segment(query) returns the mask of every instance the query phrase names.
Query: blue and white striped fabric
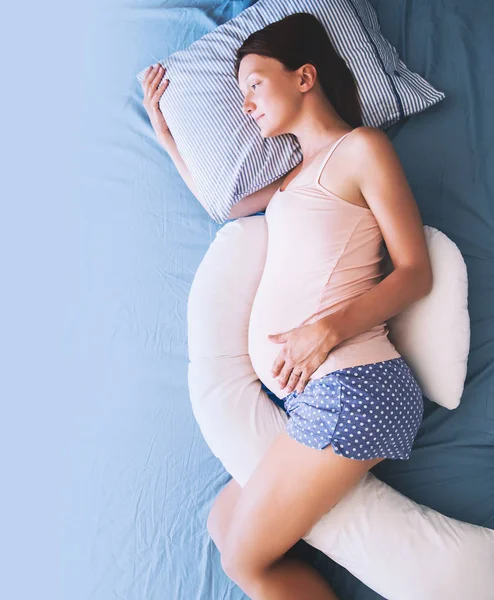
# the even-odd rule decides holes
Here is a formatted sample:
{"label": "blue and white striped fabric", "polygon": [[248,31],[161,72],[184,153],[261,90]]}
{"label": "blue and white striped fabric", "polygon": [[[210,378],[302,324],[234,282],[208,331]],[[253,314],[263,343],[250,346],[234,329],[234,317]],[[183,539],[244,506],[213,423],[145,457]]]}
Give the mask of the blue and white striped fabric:
{"label": "blue and white striped fabric", "polygon": [[[356,78],[364,125],[385,129],[403,118],[420,112],[444,99],[445,94],[437,90],[418,74],[410,71],[400,59],[396,50],[383,36],[373,7],[365,0],[259,0],[254,5],[202,37],[187,48],[176,52],[160,62],[166,69],[166,76],[170,83],[160,102],[160,107],[167,121],[180,153],[196,185],[201,201],[212,218],[218,223],[225,223],[233,204],[268,185],[295,167],[303,158],[297,139],[290,134],[263,139],[254,120],[242,112],[243,99],[234,72],[235,51],[251,33],[296,12],[306,12],[315,15],[324,25],[338,53],[343,57]],[[144,80],[145,69],[136,75],[140,84]]]}

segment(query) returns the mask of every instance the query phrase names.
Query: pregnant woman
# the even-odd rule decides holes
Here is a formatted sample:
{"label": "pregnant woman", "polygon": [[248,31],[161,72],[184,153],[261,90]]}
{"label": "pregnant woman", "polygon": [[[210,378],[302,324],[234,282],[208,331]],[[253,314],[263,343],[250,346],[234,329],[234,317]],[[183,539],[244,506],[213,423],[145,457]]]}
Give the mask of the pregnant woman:
{"label": "pregnant woman", "polygon": [[[284,555],[373,467],[384,459],[408,459],[423,413],[422,391],[407,364],[388,338],[387,320],[428,293],[432,285],[432,272],[420,215],[398,158],[384,132],[363,126],[356,85],[350,70],[335,51],[322,24],[311,14],[295,13],[250,35],[238,50],[235,66],[245,114],[257,122],[263,138],[291,133],[297,137],[304,160],[285,177],[234,205],[230,217],[235,218],[264,210],[269,234],[266,263],[253,306],[249,326],[249,354],[260,380],[282,400],[289,418],[285,432],[279,435],[243,489],[233,479],[220,494],[208,518],[208,528],[221,553],[223,570],[254,600],[333,600],[337,597],[322,577],[309,565]],[[145,104],[156,132],[192,191],[194,187],[157,106],[168,81],[158,87],[165,71],[157,69],[144,80]],[[395,270],[383,279],[384,242]]]}

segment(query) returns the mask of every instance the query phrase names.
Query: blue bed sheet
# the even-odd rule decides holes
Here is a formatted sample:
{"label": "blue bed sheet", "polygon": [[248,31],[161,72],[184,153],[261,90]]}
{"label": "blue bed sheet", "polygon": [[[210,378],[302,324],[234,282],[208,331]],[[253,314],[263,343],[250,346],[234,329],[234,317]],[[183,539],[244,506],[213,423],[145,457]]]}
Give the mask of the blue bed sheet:
{"label": "blue bed sheet", "polygon": [[[83,292],[67,348],[77,359],[81,371],[72,386],[82,400],[76,407],[69,451],[70,473],[65,480],[67,517],[64,535],[64,597],[74,600],[241,600],[247,597],[222,571],[219,554],[206,529],[207,515],[216,496],[230,478],[204,441],[192,414],[187,385],[187,298],[195,272],[219,228],[192,195],[164,150],[159,146],[142,104],[142,92],[134,77],[140,69],[191,43],[249,6],[252,2],[176,1],[138,3],[133,1],[95,9],[82,79],[88,88],[81,162],[83,180],[77,212],[84,242],[82,253]],[[468,267],[471,346],[465,390],[460,407],[452,412],[426,401],[426,414],[409,461],[384,461],[373,470],[375,475],[409,497],[454,518],[494,529],[494,214],[493,127],[492,29],[494,24],[494,5],[480,0],[409,2],[405,0],[372,0],[384,32],[408,66],[447,94],[442,103],[387,130],[401,159],[425,223],[441,230],[459,246]],[[319,568],[343,600],[374,600],[380,597],[341,567],[302,541],[292,551]]]}

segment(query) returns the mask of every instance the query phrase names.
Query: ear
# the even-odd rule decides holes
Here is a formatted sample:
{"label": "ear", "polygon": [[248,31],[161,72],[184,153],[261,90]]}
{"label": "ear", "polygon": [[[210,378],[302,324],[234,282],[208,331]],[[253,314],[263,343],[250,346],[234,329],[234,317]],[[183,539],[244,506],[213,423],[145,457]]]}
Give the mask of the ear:
{"label": "ear", "polygon": [[314,86],[317,79],[317,70],[314,65],[310,63],[306,63],[299,68],[299,81],[300,91],[305,92],[309,91]]}

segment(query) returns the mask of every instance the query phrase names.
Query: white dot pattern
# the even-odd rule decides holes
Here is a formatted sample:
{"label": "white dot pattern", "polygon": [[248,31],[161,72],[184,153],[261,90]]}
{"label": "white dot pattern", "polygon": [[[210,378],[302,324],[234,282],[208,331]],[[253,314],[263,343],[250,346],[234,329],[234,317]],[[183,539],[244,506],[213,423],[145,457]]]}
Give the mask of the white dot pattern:
{"label": "white dot pattern", "polygon": [[423,392],[403,356],[389,360],[357,366],[334,371],[316,380],[310,380],[302,393],[294,391],[283,399],[285,410],[289,416],[286,431],[292,438],[309,447],[321,450],[331,444],[336,454],[358,460],[375,458],[408,459],[424,413]]}

